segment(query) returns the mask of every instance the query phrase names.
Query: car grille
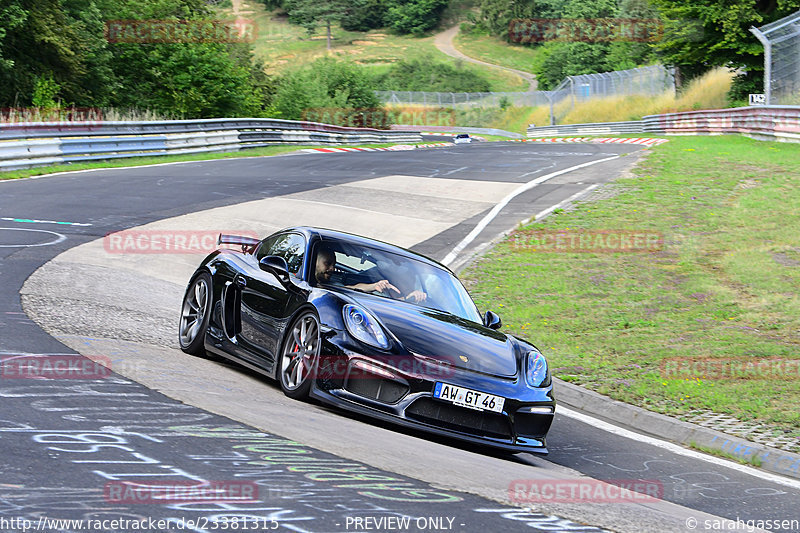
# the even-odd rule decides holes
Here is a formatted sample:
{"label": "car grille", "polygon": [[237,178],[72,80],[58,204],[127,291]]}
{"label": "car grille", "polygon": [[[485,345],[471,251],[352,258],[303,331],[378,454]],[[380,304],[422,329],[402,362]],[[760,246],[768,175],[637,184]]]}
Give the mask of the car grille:
{"label": "car grille", "polygon": [[406,416],[410,419],[452,430],[477,436],[505,439],[511,440],[512,436],[508,417],[502,414],[483,411],[479,411],[461,407],[429,398],[420,398],[405,410]]}
{"label": "car grille", "polygon": [[352,369],[344,386],[345,390],[357,395],[390,404],[398,403],[408,392],[409,388],[406,384],[379,376],[379,375],[363,370],[354,371]]}

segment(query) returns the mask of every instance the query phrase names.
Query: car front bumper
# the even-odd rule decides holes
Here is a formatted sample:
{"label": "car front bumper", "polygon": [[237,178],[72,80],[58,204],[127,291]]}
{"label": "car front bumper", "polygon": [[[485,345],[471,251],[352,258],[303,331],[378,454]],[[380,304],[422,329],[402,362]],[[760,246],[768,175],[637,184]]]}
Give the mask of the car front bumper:
{"label": "car front bumper", "polygon": [[[327,339],[324,343],[311,396],[325,403],[375,418],[439,435],[508,451],[547,454],[546,437],[554,416],[555,406],[552,383],[544,387],[532,388],[521,382],[521,378],[506,378],[491,376],[449,366],[431,365],[429,360],[419,359],[412,355],[378,356],[362,353],[346,343],[331,342]],[[436,382],[446,383],[503,397],[505,401],[501,413],[471,409],[432,397]]]}

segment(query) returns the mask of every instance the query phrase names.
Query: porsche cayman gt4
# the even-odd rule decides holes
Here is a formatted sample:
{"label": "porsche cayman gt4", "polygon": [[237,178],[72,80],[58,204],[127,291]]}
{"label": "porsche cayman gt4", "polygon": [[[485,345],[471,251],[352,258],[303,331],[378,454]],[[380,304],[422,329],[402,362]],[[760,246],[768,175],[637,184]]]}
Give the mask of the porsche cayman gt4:
{"label": "porsche cayman gt4", "polygon": [[481,315],[464,287],[450,270],[429,258],[393,245],[350,234],[318,228],[298,227],[281,231],[262,240],[221,234],[219,244],[237,246],[241,249],[220,248],[205,258],[190,280],[183,300],[178,337],[182,351],[197,355],[209,353],[227,358],[276,379],[287,396],[297,399],[311,397],[328,404],[376,418],[473,443],[514,452],[547,453],[545,438],[554,416],[555,404],[547,360],[533,344],[499,331],[501,319],[490,310]]}

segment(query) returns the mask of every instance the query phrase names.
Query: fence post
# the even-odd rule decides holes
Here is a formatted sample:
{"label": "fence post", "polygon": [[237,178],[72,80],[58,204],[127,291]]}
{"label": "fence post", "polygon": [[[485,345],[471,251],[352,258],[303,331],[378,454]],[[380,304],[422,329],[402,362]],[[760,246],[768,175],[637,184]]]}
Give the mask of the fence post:
{"label": "fence post", "polygon": [[755,27],[751,27],[750,32],[754,34],[764,47],[764,89],[766,105],[771,105],[771,95],[772,53],[772,47],[771,43],[763,33]]}

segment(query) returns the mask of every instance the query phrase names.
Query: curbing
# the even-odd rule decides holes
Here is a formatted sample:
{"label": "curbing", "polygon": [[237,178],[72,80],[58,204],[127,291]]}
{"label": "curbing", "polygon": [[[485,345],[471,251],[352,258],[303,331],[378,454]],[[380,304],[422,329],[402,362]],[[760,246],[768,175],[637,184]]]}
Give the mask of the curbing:
{"label": "curbing", "polygon": [[693,443],[700,446],[724,452],[745,461],[750,461],[755,458],[761,462],[761,468],[770,472],[800,480],[800,454],[790,452],[769,447],[718,431],[680,420],[613,399],[582,387],[554,378],[557,402],[571,408],[621,426],[665,440],[689,446]]}

